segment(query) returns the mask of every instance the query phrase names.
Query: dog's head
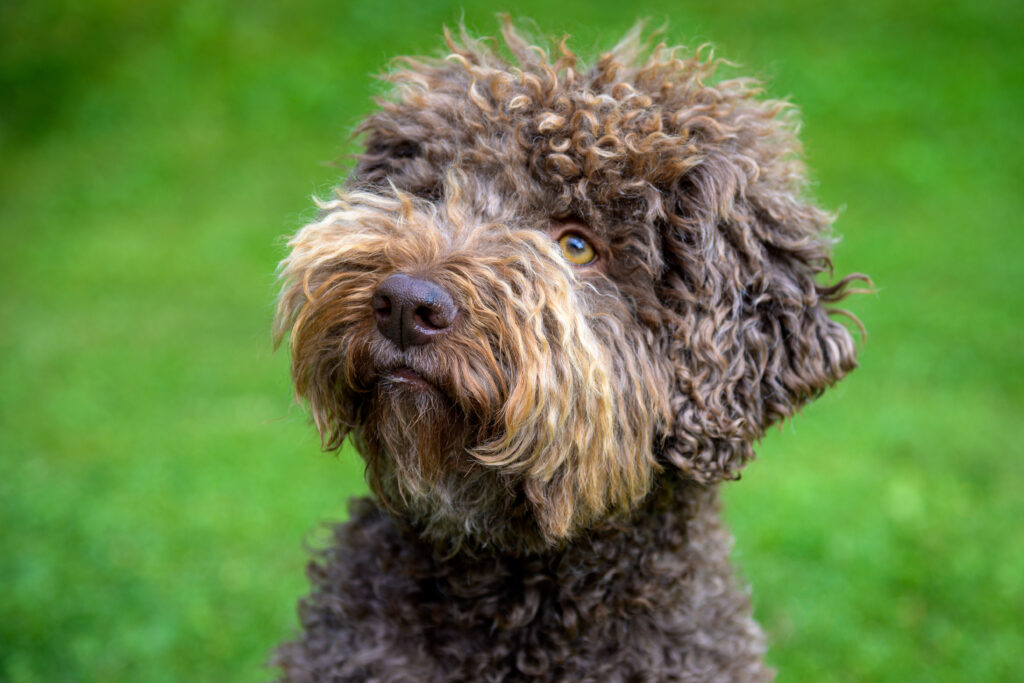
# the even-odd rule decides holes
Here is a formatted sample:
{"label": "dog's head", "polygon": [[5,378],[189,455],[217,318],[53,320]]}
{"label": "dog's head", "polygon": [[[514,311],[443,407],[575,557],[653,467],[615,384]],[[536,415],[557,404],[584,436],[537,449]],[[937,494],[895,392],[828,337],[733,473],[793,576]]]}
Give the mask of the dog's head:
{"label": "dog's head", "polygon": [[394,89],[359,129],[366,146],[344,188],[290,241],[277,317],[279,339],[290,331],[296,392],[307,399],[326,448],[337,448],[349,434],[367,461],[369,482],[384,502],[435,539],[525,549],[562,542],[595,521],[629,509],[646,496],[660,472],[670,468],[704,484],[736,476],[767,426],[790,415],[855,366],[854,342],[825,306],[843,296],[850,278],[823,285],[816,277],[829,270],[829,216],[807,200],[792,110],[783,102],[760,99],[756,83],[745,80],[714,81],[712,58],[652,46],[636,31],[590,66],[581,66],[562,40],[553,59],[505,24],[506,59],[495,46],[461,35],[446,59],[405,59],[388,78]]}

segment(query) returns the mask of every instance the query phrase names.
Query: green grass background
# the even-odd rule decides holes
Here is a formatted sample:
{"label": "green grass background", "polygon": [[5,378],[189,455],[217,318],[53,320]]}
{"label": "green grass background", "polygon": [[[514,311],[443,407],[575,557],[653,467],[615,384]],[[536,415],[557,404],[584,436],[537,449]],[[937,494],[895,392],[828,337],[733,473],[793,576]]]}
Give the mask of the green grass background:
{"label": "green grass background", "polygon": [[[476,32],[495,33],[494,7],[485,2],[233,2],[95,0],[91,2],[0,2],[0,583],[0,680],[259,681],[273,675],[264,665],[269,648],[295,630],[294,601],[305,590],[303,542],[317,543],[319,520],[342,518],[345,498],[365,490],[356,455],[322,455],[302,408],[291,403],[286,353],[272,353],[268,330],[281,238],[312,215],[310,193],[325,193],[344,171],[327,163],[347,152],[345,138],[381,87],[370,78],[394,54],[436,51],[441,25],[464,19]],[[1024,194],[1024,5],[1018,2],[657,2],[511,1],[503,9],[535,18],[542,31],[571,33],[583,53],[611,44],[641,14],[668,23],[672,42],[708,42],[802,107],[807,151],[822,204],[840,209],[837,269],[871,273],[879,292],[850,303],[870,331],[859,371],[759,446],[760,457],[727,492],[728,516],[738,535],[736,559],[753,585],[757,614],[771,635],[770,659],[785,681],[1018,681],[1024,652],[1024,468],[1020,435],[1024,405]]]}

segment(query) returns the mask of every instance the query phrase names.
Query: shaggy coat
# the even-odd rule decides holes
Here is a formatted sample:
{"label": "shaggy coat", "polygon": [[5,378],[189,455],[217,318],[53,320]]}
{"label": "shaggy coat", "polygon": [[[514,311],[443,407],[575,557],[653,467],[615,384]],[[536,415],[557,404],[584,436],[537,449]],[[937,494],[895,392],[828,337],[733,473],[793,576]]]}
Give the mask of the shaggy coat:
{"label": "shaggy coat", "polygon": [[712,57],[653,45],[637,29],[590,66],[583,66],[562,40],[549,52],[530,44],[506,21],[503,50],[492,42],[446,35],[450,55],[442,59],[404,58],[387,78],[394,87],[359,129],[366,146],[346,184],[290,242],[277,317],[278,340],[290,333],[295,389],[308,402],[326,449],[336,449],[349,436],[365,460],[373,498],[353,502],[350,519],[309,570],[314,592],[300,604],[303,635],[278,650],[275,661],[289,681],[758,681],[772,678],[762,662],[763,639],[728,565],[729,536],[718,520],[718,482],[736,478],[759,436],[856,367],[852,335],[828,314],[858,274],[828,285],[830,217],[807,198],[793,111],[785,102],[762,99],[756,82],[715,79]]}

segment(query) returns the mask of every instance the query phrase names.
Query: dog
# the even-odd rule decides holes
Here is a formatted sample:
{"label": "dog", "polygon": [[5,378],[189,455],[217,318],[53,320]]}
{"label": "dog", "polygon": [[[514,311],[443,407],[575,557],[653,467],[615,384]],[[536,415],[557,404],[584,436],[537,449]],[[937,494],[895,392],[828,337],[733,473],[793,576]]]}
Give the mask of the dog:
{"label": "dog", "polygon": [[273,661],[287,681],[767,681],[774,675],[764,662],[765,640],[729,564],[730,535],[719,519],[719,484],[737,477],[766,428],[787,418],[857,366],[855,341],[830,306],[848,294],[859,273],[829,283],[832,216],[809,199],[792,106],[765,98],[752,79],[715,80],[718,63],[709,52],[666,48],[637,26],[613,49],[584,65],[562,39],[545,51],[506,18],[499,42],[446,32],[447,58],[402,58],[386,78],[392,88],[357,130],[364,146],[346,183],[289,242],[276,318],[277,343],[289,335],[296,395],[307,401],[326,450],[350,439],[364,459],[372,496],[351,502],[350,515],[308,570],[313,592],[299,604],[302,635],[278,648]]}

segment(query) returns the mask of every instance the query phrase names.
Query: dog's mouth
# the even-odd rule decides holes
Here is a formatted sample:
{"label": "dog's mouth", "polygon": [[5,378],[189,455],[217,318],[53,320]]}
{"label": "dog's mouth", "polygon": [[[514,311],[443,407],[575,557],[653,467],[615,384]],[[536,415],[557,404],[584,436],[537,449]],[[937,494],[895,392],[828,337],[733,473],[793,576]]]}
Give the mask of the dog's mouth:
{"label": "dog's mouth", "polygon": [[439,394],[446,397],[446,393],[433,376],[422,370],[414,368],[408,365],[396,365],[392,367],[383,368],[378,370],[378,381],[386,385],[388,389],[401,391],[403,390],[418,393],[430,393]]}
{"label": "dog's mouth", "polygon": [[388,371],[383,374],[384,378],[390,381],[406,385],[411,389],[417,390],[426,389],[436,389],[436,385],[414,369],[406,366],[402,366]]}
{"label": "dog's mouth", "polygon": [[439,375],[421,363],[414,363],[406,358],[395,358],[392,362],[379,364],[372,372],[369,383],[371,400],[386,411],[396,410],[403,412],[412,409],[407,418],[418,416],[418,420],[408,426],[419,429],[435,421],[450,422],[454,421],[463,422],[465,418],[456,400],[452,387]]}

